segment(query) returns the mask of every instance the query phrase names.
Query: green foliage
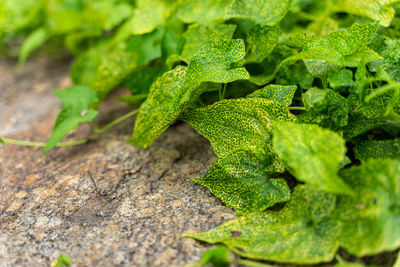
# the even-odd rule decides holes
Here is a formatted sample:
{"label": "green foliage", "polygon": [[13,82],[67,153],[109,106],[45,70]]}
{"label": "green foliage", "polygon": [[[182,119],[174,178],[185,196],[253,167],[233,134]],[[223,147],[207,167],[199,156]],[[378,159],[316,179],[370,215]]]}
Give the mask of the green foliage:
{"label": "green foliage", "polygon": [[246,150],[233,151],[227,155],[220,157],[217,161],[203,178],[192,178],[193,181],[208,188],[216,196],[229,207],[235,210],[238,215],[254,211],[261,211],[277,203],[290,200],[290,191],[284,179],[273,179],[273,174],[276,170],[277,158],[271,151],[254,152],[250,149]]}
{"label": "green foliage", "polygon": [[[240,256],[286,263],[311,264],[333,260],[339,247],[358,257],[400,249],[399,216],[400,54],[400,0],[190,0],[182,1],[160,0],[40,0],[2,0],[0,4],[0,55],[19,58],[21,66],[33,52],[64,56],[66,50],[76,58],[71,69],[72,88],[54,91],[64,105],[58,117],[44,152],[56,146],[71,130],[96,118],[98,107],[116,86],[123,85],[132,93],[119,99],[140,107],[130,143],[145,149],[176,120],[183,120],[209,140],[218,159],[203,178],[192,178],[196,183],[204,186],[229,207],[235,210],[239,217],[211,231],[190,236],[212,243],[222,242]],[[202,263],[223,266],[233,262],[251,266],[261,266],[265,264],[244,259],[229,259],[226,247],[218,247],[204,254]],[[109,127],[138,112],[133,111],[100,129],[94,128],[95,134],[85,140],[92,139]],[[2,145],[9,143],[43,146],[38,142],[29,142],[0,137]],[[350,264],[338,258],[337,266],[357,266],[358,258]]]}
{"label": "green foliage", "polygon": [[229,267],[229,253],[228,249],[224,246],[218,246],[214,248],[212,248],[202,254],[200,263],[195,265],[196,266],[204,266],[210,264],[211,264],[216,267]]}
{"label": "green foliage", "polygon": [[240,40],[232,40],[222,39],[216,34],[209,29],[208,31],[209,41],[201,47],[198,51],[192,58],[187,68],[180,67],[167,73],[155,82],[150,90],[149,97],[143,104],[135,124],[135,129],[130,142],[135,145],[145,147],[149,145],[170,125],[177,119],[179,115],[187,109],[189,105],[195,102],[203,92],[215,90],[215,87],[203,82],[226,83],[241,79],[248,79],[248,72],[243,68],[231,68],[231,65],[243,59],[245,53],[244,48],[244,43]]}
{"label": "green foliage", "polygon": [[225,19],[236,18],[241,18],[248,19],[261,26],[273,26],[278,24],[290,9],[292,5],[293,0],[263,0],[259,1],[255,0],[234,0],[225,10]]}
{"label": "green foliage", "polygon": [[52,262],[50,266],[53,267],[67,267],[71,266],[71,260],[68,256],[61,254],[57,259]]}
{"label": "green foliage", "polygon": [[340,196],[338,200],[338,206],[337,215],[344,224],[341,245],[352,254],[358,256],[370,255],[386,251],[394,250],[400,246],[400,229],[398,226],[400,223],[400,160],[378,159],[372,159],[364,162],[361,166],[356,166],[342,171],[341,175],[347,184],[349,184],[355,193],[353,197]]}
{"label": "green foliage", "polygon": [[348,186],[341,180],[337,174],[337,169],[339,165],[345,158],[346,149],[344,140],[337,134],[328,130],[320,128],[314,125],[289,123],[290,122],[277,122],[273,124],[273,149],[279,156],[287,167],[288,171],[292,173],[297,179],[306,183],[319,190],[334,193],[351,194],[352,192]]}
{"label": "green foliage", "polygon": [[292,103],[292,100],[296,91],[297,87],[296,85],[274,85],[270,84],[246,96],[247,98],[252,97],[260,98],[264,98],[277,101],[278,102],[287,107]]}
{"label": "green foliage", "polygon": [[400,139],[396,139],[383,140],[367,141],[361,142],[356,144],[355,151],[355,157],[361,160],[365,160],[369,158],[385,158],[400,159]]}
{"label": "green foliage", "polygon": [[220,101],[212,105],[202,108],[192,110],[181,116],[181,118],[190,124],[196,130],[210,141],[217,156],[224,156],[229,154],[234,150],[250,148],[254,150],[257,148],[261,149],[271,143],[271,132],[272,122],[277,120],[280,121],[293,120],[294,118],[284,106],[275,101],[262,98],[253,97],[240,99]]}
{"label": "green foliage", "polygon": [[83,86],[74,86],[64,90],[59,90],[55,89],[54,92],[60,100],[64,107],[58,116],[46,146],[42,153],[45,153],[57,145],[68,133],[70,131],[78,127],[80,123],[92,121],[97,115],[99,111],[90,108],[90,105],[98,101],[95,93],[90,88]]}
{"label": "green foliage", "polygon": [[239,255],[256,259],[269,260],[278,262],[301,263],[305,263],[309,264],[328,261],[332,260],[340,244],[338,239],[341,233],[342,228],[341,223],[336,221],[331,218],[335,207],[335,196],[329,194],[316,191],[314,189],[304,186],[297,186],[290,202],[281,211],[276,211],[256,212],[241,216],[225,223],[213,230],[207,232],[194,234],[186,234],[183,236],[192,237],[210,243],[223,243]]}

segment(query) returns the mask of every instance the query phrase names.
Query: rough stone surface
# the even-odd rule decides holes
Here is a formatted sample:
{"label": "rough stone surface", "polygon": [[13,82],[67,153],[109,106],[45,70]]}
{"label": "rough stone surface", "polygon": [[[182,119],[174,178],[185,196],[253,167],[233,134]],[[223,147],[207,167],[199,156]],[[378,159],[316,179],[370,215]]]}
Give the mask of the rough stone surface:
{"label": "rough stone surface", "polygon": [[[134,147],[123,141],[130,135],[134,121],[130,119],[112,129],[91,143],[70,148],[56,148],[42,158],[40,148],[6,145],[0,146],[0,266],[47,266],[62,253],[71,257],[74,266],[180,266],[198,261],[204,248],[198,246],[193,240],[181,237],[182,233],[208,230],[234,217],[234,213],[222,204],[207,190],[193,183],[188,177],[203,175],[216,159],[207,141],[198,135],[187,125],[179,124],[172,127],[165,133],[147,150]],[[66,88],[70,83],[68,77],[69,61],[39,59],[28,62],[22,72],[17,72],[15,62],[0,61],[0,136],[35,141],[46,141],[61,105],[51,91],[53,87]],[[101,107],[100,125],[106,123],[132,109],[111,99]],[[84,126],[69,134],[68,141],[83,138],[90,134],[90,127]]]}

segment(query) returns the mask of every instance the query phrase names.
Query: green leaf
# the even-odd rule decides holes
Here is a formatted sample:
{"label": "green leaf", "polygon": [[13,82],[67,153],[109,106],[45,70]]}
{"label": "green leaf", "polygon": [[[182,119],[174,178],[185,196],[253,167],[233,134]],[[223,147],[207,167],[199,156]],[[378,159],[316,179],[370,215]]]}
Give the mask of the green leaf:
{"label": "green leaf", "polygon": [[232,0],[186,0],[180,5],[177,13],[177,17],[187,24],[196,23],[201,24],[219,20],[223,20],[224,16],[225,8]]}
{"label": "green leaf", "polygon": [[397,0],[365,0],[361,1],[357,0],[337,0],[337,4],[335,6],[338,11],[343,11],[352,14],[356,15],[363,16],[370,18],[373,20],[379,21],[382,26],[387,27],[389,26],[394,16],[395,12],[391,5],[400,2]]}
{"label": "green leaf", "polygon": [[229,261],[229,250],[224,246],[218,246],[213,248],[212,248],[202,254],[200,264],[202,265],[206,265],[211,264],[216,267],[228,267],[230,266]]}
{"label": "green leaf", "polygon": [[397,249],[400,245],[400,202],[400,160],[378,159],[371,159],[366,161],[360,166],[356,166],[342,171],[341,176],[352,189],[355,193],[354,197],[341,196],[338,200],[338,204],[337,215],[344,224],[341,240],[341,245],[350,253],[359,257]]}
{"label": "green leaf", "polygon": [[150,1],[146,0],[136,0],[137,7],[133,12],[132,18],[126,22],[126,28],[129,28],[131,34],[143,34],[151,32],[159,26],[164,24],[166,18],[170,15],[170,11],[173,6],[169,1],[159,0],[154,0]]}
{"label": "green leaf", "polygon": [[74,86],[64,90],[54,90],[54,92],[60,100],[64,106],[57,118],[50,137],[43,152],[45,153],[56,146],[68,133],[70,131],[78,127],[80,123],[92,121],[97,115],[98,111],[89,108],[90,105],[98,101],[95,93],[90,88],[83,86]]}
{"label": "green leaf", "polygon": [[372,48],[381,55],[383,59],[376,62],[372,62],[370,65],[370,69],[375,72],[378,71],[378,67],[384,68],[382,69],[389,74],[390,78],[395,81],[400,82],[400,55],[398,52],[400,49],[400,40],[394,40],[386,38],[377,38],[375,43],[371,44]]}
{"label": "green leaf", "polygon": [[30,54],[33,51],[38,48],[45,43],[48,38],[48,33],[46,29],[44,28],[38,28],[30,34],[29,35],[24,42],[21,47],[20,53],[19,56],[19,60],[18,64],[21,66],[23,65]]}
{"label": "green leaf", "polygon": [[303,264],[310,264],[322,262],[328,262],[332,260],[339,246],[339,238],[341,231],[341,224],[332,219],[332,214],[335,207],[335,196],[314,190],[305,186],[297,186],[293,194],[290,202],[280,211],[276,211],[256,212],[241,216],[225,223],[217,228],[204,233],[190,234],[183,235],[210,243],[223,243],[239,255],[253,259],[266,260],[279,262]]}
{"label": "green leaf", "polygon": [[179,115],[187,109],[189,105],[196,102],[202,92],[216,90],[216,87],[205,84],[201,84],[205,82],[226,83],[242,79],[248,79],[249,75],[244,68],[232,68],[232,64],[242,60],[245,54],[244,48],[244,44],[242,40],[231,40],[221,39],[210,30],[208,33],[210,35],[209,42],[203,45],[192,58],[187,69],[182,67],[167,73],[153,84],[148,98],[141,107],[135,125],[135,129],[131,139],[129,141],[133,144],[142,147],[146,147],[152,143],[163,131],[177,119]]}
{"label": "green leaf", "polygon": [[138,57],[136,53],[125,52],[123,47],[119,47],[111,52],[102,56],[101,63],[97,68],[95,76],[91,86],[96,93],[100,101],[104,100],[107,95],[113,88],[121,83],[123,79],[137,67]]}
{"label": "green leaf", "polygon": [[136,35],[131,38],[127,45],[125,52],[137,53],[138,55],[137,66],[144,66],[152,60],[161,57],[161,42],[164,32],[162,29],[157,29],[151,33],[140,35]]}
{"label": "green leaf", "polygon": [[280,121],[293,120],[294,118],[284,106],[275,101],[262,98],[245,98],[241,99],[223,100],[203,108],[192,110],[182,115],[181,119],[187,122],[198,132],[209,140],[214,150],[218,157],[222,157],[228,155],[234,151],[239,149],[256,148],[264,148],[266,144],[271,142],[271,131],[272,121]]}
{"label": "green leaf", "polygon": [[137,70],[132,72],[124,79],[122,83],[127,87],[128,87],[131,92],[133,95],[142,94],[148,94],[150,88],[153,82],[162,74],[162,70],[161,67],[156,66],[154,67],[148,67],[140,69]]}
{"label": "green leaf", "polygon": [[211,192],[230,208],[234,209],[238,215],[247,213],[253,211],[262,211],[271,206],[277,203],[290,200],[290,190],[283,179],[272,179],[272,173],[276,171],[276,157],[270,149],[256,152],[252,149],[246,149],[231,152],[227,155],[220,157],[217,161],[203,178],[192,178],[193,181],[208,188]]}
{"label": "green leaf", "polygon": [[277,25],[291,8],[294,0],[260,0],[262,1],[254,0],[235,0],[225,9],[225,19],[238,18],[249,19],[261,26],[272,26]]}
{"label": "green leaf", "polygon": [[345,127],[348,123],[349,104],[346,98],[337,93],[332,90],[326,89],[324,90],[316,88],[312,88],[302,95],[304,105],[308,112],[307,116],[312,117],[314,121],[323,127],[334,129]]}
{"label": "green leaf", "polygon": [[369,158],[385,158],[400,159],[400,139],[388,140],[368,141],[357,143],[354,150],[356,158],[363,161]]}
{"label": "green leaf", "polygon": [[352,194],[350,188],[337,176],[337,167],[344,159],[346,150],[344,141],[338,134],[314,125],[302,124],[297,124],[289,122],[275,122],[273,125],[273,148],[287,167],[288,171],[299,180],[308,184],[319,190],[333,193],[346,194]]}
{"label": "green leaf", "polygon": [[186,32],[185,32],[183,36],[185,40],[185,43],[182,49],[181,56],[185,62],[189,63],[192,58],[198,50],[200,50],[202,46],[208,42],[210,42],[210,38],[215,37],[209,34],[209,29],[212,29],[216,35],[220,38],[231,39],[236,28],[236,25],[230,24],[224,24],[212,26],[208,26],[206,27],[201,25],[193,24],[195,25],[190,25]]}
{"label": "green leaf", "polygon": [[275,26],[271,27],[269,26],[265,26],[253,25],[247,33],[247,40],[249,47],[249,49],[254,57],[256,61],[260,62],[264,60],[273,50],[278,42],[280,34],[280,30],[279,26]]}
{"label": "green leaf", "polygon": [[292,102],[293,97],[297,89],[297,85],[275,85],[269,84],[261,89],[257,90],[254,92],[246,96],[246,97],[251,98],[255,97],[258,98],[264,98],[277,101],[278,102],[284,106],[288,107]]}
{"label": "green leaf", "polygon": [[333,70],[329,72],[328,73],[327,81],[329,82],[330,87],[339,92],[349,92],[349,88],[351,88],[355,86],[355,82],[353,80],[353,74],[351,70],[345,69],[340,69],[338,70]]}
{"label": "green leaf", "polygon": [[377,31],[377,27],[376,23],[370,24],[366,23],[361,25],[355,24],[349,28],[347,32],[342,31],[334,32],[325,37],[314,39],[306,44],[300,53],[284,60],[280,65],[289,61],[304,59],[311,59],[324,60],[332,64],[340,66],[355,67],[377,60],[382,59],[379,55],[364,44],[360,40],[366,41],[373,37],[372,33]]}

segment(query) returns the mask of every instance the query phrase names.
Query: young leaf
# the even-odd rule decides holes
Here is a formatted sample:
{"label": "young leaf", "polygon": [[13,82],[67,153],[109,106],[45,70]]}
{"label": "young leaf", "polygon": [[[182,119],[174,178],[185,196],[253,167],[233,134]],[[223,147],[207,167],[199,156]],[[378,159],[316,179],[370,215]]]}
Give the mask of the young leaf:
{"label": "young leaf", "polygon": [[[194,25],[190,25],[186,32],[185,32],[183,36],[185,40],[185,43],[182,49],[181,56],[185,62],[189,63],[192,58],[199,49],[205,44],[210,41],[209,38],[213,36],[208,33],[208,27],[203,26],[195,24]],[[231,39],[236,28],[236,25],[230,24],[220,24],[222,25],[217,24],[210,27],[219,38]]]}
{"label": "young leaf", "polygon": [[390,6],[400,1],[398,0],[365,0],[361,1],[357,0],[338,0],[336,7],[338,11],[343,11],[351,14],[368,17],[374,20],[379,21],[382,26],[387,27],[389,26],[391,21],[394,16],[395,10]]}
{"label": "young leaf", "polygon": [[[219,245],[219,246],[210,249],[202,254],[201,258],[200,265],[205,266],[209,264],[211,264],[215,267],[228,267],[230,266],[229,261],[230,261],[229,256],[229,250],[224,246]],[[193,265],[196,266],[200,266],[198,265]]]}
{"label": "young leaf", "polygon": [[206,232],[194,234],[185,234],[184,236],[193,238],[210,243],[223,243],[239,255],[253,259],[266,260],[279,262],[303,264],[310,264],[322,262],[327,262],[332,260],[339,246],[339,238],[341,231],[341,224],[331,218],[335,207],[335,196],[330,194],[320,192],[306,186],[301,185],[296,187],[291,200],[282,210],[276,211],[256,212],[241,216],[227,222],[213,230]]}
{"label": "young leaf", "polygon": [[363,161],[369,158],[385,158],[400,159],[400,139],[390,139],[386,140],[368,141],[357,143],[354,150],[356,158]]}
{"label": "young leaf", "polygon": [[90,105],[98,101],[95,93],[90,88],[83,86],[74,86],[64,90],[54,90],[54,92],[63,104],[64,106],[57,118],[50,137],[43,152],[45,153],[57,145],[68,133],[70,131],[78,127],[80,123],[92,121],[97,115],[99,111],[88,108]]}
{"label": "young leaf", "polygon": [[337,176],[337,167],[344,159],[346,150],[344,140],[337,134],[333,132],[319,127],[315,125],[301,124],[297,124],[289,122],[275,122],[273,125],[273,148],[287,167],[289,172],[299,180],[304,182],[314,187],[315,189],[333,193],[346,194],[352,194],[350,188]]}
{"label": "young leaf", "polygon": [[223,20],[226,6],[232,1],[230,0],[186,0],[180,5],[177,13],[177,17],[187,24],[193,23],[197,23],[202,24],[210,22]]}
{"label": "young leaf", "polygon": [[141,107],[139,114],[135,123],[135,129],[131,139],[129,141],[133,144],[142,147],[147,147],[170,125],[176,120],[181,113],[187,109],[190,104],[196,102],[201,93],[212,90],[216,90],[215,86],[206,85],[201,83],[205,82],[226,83],[241,79],[248,79],[249,75],[244,68],[232,68],[232,64],[237,62],[243,59],[245,53],[244,48],[244,44],[242,40],[233,40],[219,39],[210,29],[210,41],[203,45],[201,49],[193,56],[187,68],[180,67],[165,74],[153,84],[148,98]]}
{"label": "young leaf", "polygon": [[295,60],[306,59],[326,60],[329,63],[339,66],[356,67],[380,59],[382,58],[375,52],[359,41],[362,40],[369,40],[373,36],[370,32],[376,32],[377,28],[376,23],[370,24],[367,23],[350,27],[347,32],[342,31],[334,32],[325,37],[314,39],[307,43],[299,54],[295,55],[284,60],[280,65],[286,62]]}
{"label": "young leaf", "polygon": [[312,88],[306,91],[308,92],[302,94],[303,101],[304,105],[307,110],[307,114],[304,114],[308,117],[311,117],[317,123],[323,127],[334,129],[345,127],[348,123],[349,104],[346,98],[343,97],[339,94],[329,89],[324,90],[316,88]]}
{"label": "young leaf", "polygon": [[114,87],[121,83],[122,80],[137,67],[138,55],[134,53],[125,52],[123,48],[116,48],[114,51],[108,54],[104,55],[99,66],[97,68],[95,76],[91,87],[96,93],[100,101],[102,101]]}
{"label": "young leaf", "polygon": [[261,62],[272,52],[278,42],[280,34],[280,30],[279,26],[265,26],[253,25],[247,33],[247,41],[249,45],[249,49],[254,57],[256,61]]}
{"label": "young leaf", "polygon": [[21,47],[21,50],[19,56],[19,60],[18,64],[21,66],[23,65],[31,52],[38,48],[45,43],[48,38],[48,33],[46,29],[44,28],[38,28],[29,35],[24,42]]}
{"label": "young leaf", "polygon": [[262,211],[271,206],[277,203],[290,200],[290,190],[283,179],[272,179],[272,173],[276,171],[275,166],[277,162],[276,155],[269,149],[255,152],[253,149],[246,149],[232,152],[218,159],[217,161],[203,178],[192,178],[193,181],[208,188],[211,192],[230,208],[234,209],[238,215],[247,213],[253,211]]}
{"label": "young leaf", "polygon": [[400,161],[387,159],[371,159],[366,161],[360,166],[356,166],[342,171],[341,176],[352,189],[355,193],[354,197],[346,196],[340,196],[338,199],[338,206],[337,213],[340,219],[344,224],[341,240],[341,244],[348,252],[359,257],[397,249],[400,245],[400,203]]}
{"label": "young leaf", "polygon": [[250,19],[257,24],[261,26],[273,26],[277,25],[291,8],[294,0],[260,0],[262,1],[254,0],[235,0],[225,9],[225,19],[238,18]]}
{"label": "young leaf", "polygon": [[264,148],[267,143],[271,143],[270,135],[271,131],[272,121],[282,121],[293,120],[294,118],[284,106],[275,101],[262,98],[246,98],[242,99],[223,100],[204,108],[199,108],[188,112],[182,115],[181,119],[189,123],[195,130],[208,139],[209,139],[214,150],[218,157],[222,157],[228,155],[234,151],[240,149],[247,149]]}
{"label": "young leaf", "polygon": [[264,98],[277,101],[278,102],[284,106],[288,107],[292,102],[293,97],[297,89],[297,85],[275,85],[269,84],[263,88],[256,91],[246,96],[246,97],[251,98],[255,97],[258,98]]}

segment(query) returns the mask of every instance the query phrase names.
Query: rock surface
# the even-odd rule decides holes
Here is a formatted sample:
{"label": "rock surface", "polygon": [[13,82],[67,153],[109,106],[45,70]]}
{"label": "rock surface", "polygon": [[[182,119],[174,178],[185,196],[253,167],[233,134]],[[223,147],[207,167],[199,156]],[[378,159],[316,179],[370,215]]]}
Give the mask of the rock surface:
{"label": "rock surface", "polygon": [[[195,245],[193,240],[181,237],[182,233],[208,230],[234,217],[234,213],[219,201],[207,190],[193,183],[188,177],[203,175],[216,159],[207,141],[197,134],[188,125],[179,124],[170,128],[147,150],[134,147],[124,141],[131,133],[134,119],[129,119],[90,143],[74,147],[54,149],[42,157],[40,148],[6,145],[0,146],[0,266],[47,266],[62,253],[68,255],[75,266],[180,266],[197,261],[205,249]],[[68,72],[70,61],[40,59],[28,62],[21,73],[17,71],[15,62],[0,62],[0,136],[35,141],[46,141],[61,105],[52,93],[52,87],[63,88],[69,86]],[[106,123],[133,109],[111,99],[101,106],[100,124]],[[90,135],[89,126],[83,126],[70,134],[67,140],[76,140]]]}

